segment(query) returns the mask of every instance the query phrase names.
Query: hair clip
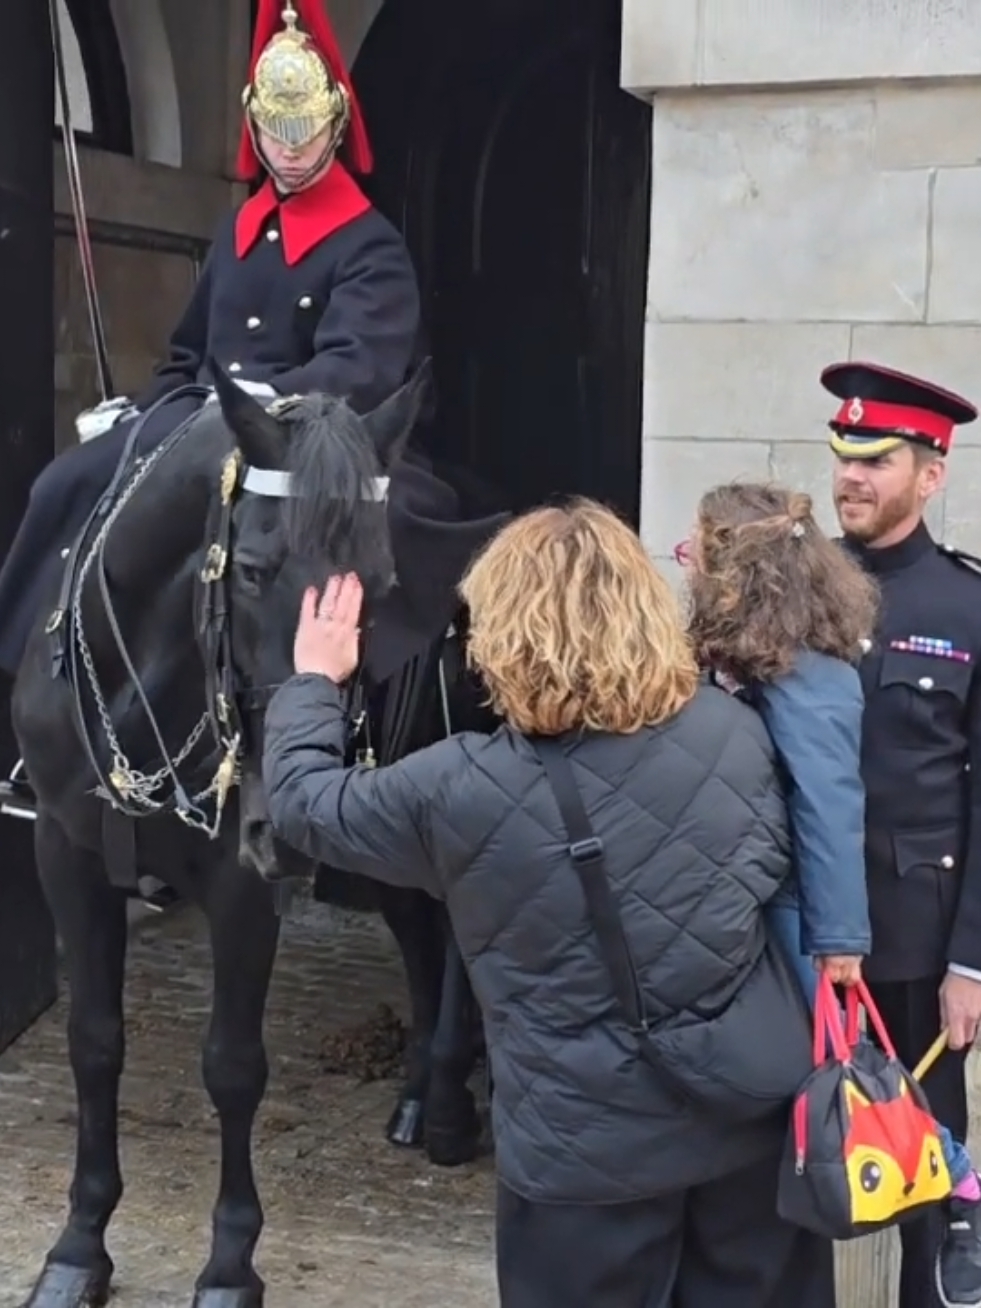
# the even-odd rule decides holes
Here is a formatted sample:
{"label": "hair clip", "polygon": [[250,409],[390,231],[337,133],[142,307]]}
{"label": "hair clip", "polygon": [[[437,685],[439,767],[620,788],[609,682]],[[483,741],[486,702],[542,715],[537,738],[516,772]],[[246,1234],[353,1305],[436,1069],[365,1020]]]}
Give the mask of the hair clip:
{"label": "hair clip", "polygon": [[803,523],[799,521],[795,521],[791,528],[791,534],[793,538],[798,539],[802,538],[805,534],[805,528]]}

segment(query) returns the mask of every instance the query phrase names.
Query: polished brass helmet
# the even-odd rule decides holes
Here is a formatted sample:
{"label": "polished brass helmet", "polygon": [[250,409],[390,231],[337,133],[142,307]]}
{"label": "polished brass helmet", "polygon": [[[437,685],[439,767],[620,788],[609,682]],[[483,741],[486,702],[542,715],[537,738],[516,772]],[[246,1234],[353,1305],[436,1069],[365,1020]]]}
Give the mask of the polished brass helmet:
{"label": "polished brass helmet", "polygon": [[243,101],[251,128],[258,128],[286,146],[300,150],[326,129],[330,129],[324,155],[337,152],[351,119],[351,101],[347,89],[335,77],[307,34],[298,28],[299,16],[291,0],[287,0],[282,16],[285,29],[273,36],[257,60],[251,82],[244,88]]}

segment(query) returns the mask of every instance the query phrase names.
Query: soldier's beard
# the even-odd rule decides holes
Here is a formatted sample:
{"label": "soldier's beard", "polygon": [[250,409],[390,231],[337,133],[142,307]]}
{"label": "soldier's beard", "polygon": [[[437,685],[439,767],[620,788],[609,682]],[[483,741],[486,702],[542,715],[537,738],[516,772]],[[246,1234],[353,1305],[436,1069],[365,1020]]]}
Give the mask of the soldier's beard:
{"label": "soldier's beard", "polygon": [[[849,536],[866,544],[872,544],[888,536],[906,522],[910,522],[912,528],[919,519],[919,504],[915,484],[911,484],[885,501],[868,505],[868,512],[857,519],[851,516],[843,516],[841,512],[841,494],[836,505],[843,528]],[[844,492],[845,499],[848,493]]]}

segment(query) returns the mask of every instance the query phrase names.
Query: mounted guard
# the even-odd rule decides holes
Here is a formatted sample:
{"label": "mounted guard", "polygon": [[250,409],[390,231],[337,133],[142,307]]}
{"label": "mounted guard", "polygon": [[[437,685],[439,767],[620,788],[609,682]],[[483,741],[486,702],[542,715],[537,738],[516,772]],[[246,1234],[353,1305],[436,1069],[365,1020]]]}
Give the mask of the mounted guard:
{"label": "mounted guard", "polygon": [[[76,420],[81,443],[55,458],[35,481],[25,517],[0,574],[0,668],[15,676],[46,589],[109,483],[140,418],[163,398],[189,383],[212,384],[208,361],[214,358],[242,388],[267,404],[282,396],[319,392],[346,399],[359,413],[373,409],[403,384],[423,358],[419,292],[412,262],[401,235],[370,203],[352,174],[368,174],[374,165],[362,114],[320,0],[261,1],[256,25],[237,171],[243,180],[260,183],[254,193],[221,223],[187,308],[172,334],[167,357],[137,397],[108,398]],[[184,395],[155,409],[136,434],[132,455],[149,453],[208,399]]]}

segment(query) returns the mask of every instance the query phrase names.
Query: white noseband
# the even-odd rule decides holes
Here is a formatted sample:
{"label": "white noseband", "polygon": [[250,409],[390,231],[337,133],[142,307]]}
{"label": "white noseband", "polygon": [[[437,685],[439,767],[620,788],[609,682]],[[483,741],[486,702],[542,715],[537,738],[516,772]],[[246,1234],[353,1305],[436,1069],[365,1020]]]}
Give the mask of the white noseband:
{"label": "white noseband", "polygon": [[[242,484],[244,490],[264,497],[284,499],[293,497],[292,478],[289,472],[278,470],[261,469],[249,466],[246,471]],[[390,479],[386,477],[372,478],[365,488],[364,499],[379,503],[387,501]]]}

